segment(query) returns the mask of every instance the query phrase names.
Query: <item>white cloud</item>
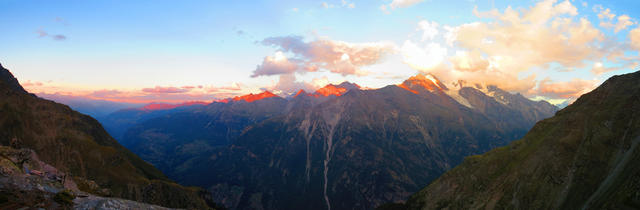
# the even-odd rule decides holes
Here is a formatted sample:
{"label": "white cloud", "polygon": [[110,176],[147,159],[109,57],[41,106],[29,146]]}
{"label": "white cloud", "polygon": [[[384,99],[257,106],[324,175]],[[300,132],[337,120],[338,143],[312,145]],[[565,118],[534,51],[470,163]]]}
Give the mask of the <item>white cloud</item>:
{"label": "white cloud", "polygon": [[443,47],[437,43],[428,43],[423,49],[411,41],[407,39],[404,43],[401,48],[401,52],[403,56],[405,63],[411,67],[420,71],[426,72],[431,70],[439,66],[443,61],[447,54],[447,49]]}
{"label": "white cloud", "polygon": [[617,22],[615,23],[612,21],[616,20],[616,14],[612,13],[610,9],[609,8],[605,9],[600,5],[596,5],[595,7],[594,5],[594,12],[598,12],[597,16],[600,20],[600,24],[598,24],[602,27],[609,28],[613,28],[615,33],[619,33],[618,32],[627,28],[630,26],[634,25],[635,23],[632,18],[627,15],[623,15],[617,16]]}
{"label": "white cloud", "polygon": [[431,40],[438,35],[438,23],[433,21],[431,22],[430,22],[426,20],[423,20],[418,23],[418,30],[421,30],[423,34],[422,35],[422,39],[421,41]]}
{"label": "white cloud", "polygon": [[393,0],[389,5],[391,9],[402,8],[404,8],[412,6],[419,3],[423,2],[425,0]]}
{"label": "white cloud", "polygon": [[424,1],[425,0],[393,0],[392,2],[387,5],[388,4],[384,4],[379,7],[382,12],[386,14],[390,14],[390,10],[394,10],[398,8],[406,8],[415,5]]}

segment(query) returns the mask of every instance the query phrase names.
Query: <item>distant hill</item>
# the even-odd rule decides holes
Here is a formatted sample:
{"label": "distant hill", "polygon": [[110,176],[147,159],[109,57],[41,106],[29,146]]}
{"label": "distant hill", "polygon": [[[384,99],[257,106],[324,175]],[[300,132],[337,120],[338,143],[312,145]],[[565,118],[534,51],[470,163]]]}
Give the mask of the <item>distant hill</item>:
{"label": "distant hill", "polygon": [[396,204],[384,206],[396,209],[640,209],[640,134],[640,71],[610,78],[593,91],[582,96],[572,104],[556,113],[554,117],[538,122],[521,140],[515,141],[505,147],[496,148],[484,154],[467,157],[462,164],[446,173],[422,190],[412,196],[405,205]]}
{"label": "distant hill", "polygon": [[200,102],[188,102],[184,103],[178,104],[153,103],[140,107],[122,109],[101,117],[96,117],[97,120],[103,125],[107,132],[119,141],[122,141],[125,132],[133,126],[150,119],[168,114],[182,111],[206,105],[208,103]]}
{"label": "distant hill", "polygon": [[417,75],[400,84],[372,90],[361,90],[359,86],[349,83],[330,85],[313,93],[300,92],[293,97],[286,99],[267,93],[244,96],[212,103],[205,106],[159,116],[140,123],[125,132],[122,144],[182,184],[202,186],[213,192],[214,200],[230,208],[243,209],[371,209],[384,203],[403,201],[446,171],[462,162],[465,156],[482,153],[520,138],[539,120],[552,116],[558,108],[546,102],[534,102],[518,94],[512,94],[492,86],[455,84],[445,85],[433,75]]}
{"label": "distant hill", "polygon": [[133,108],[143,106],[143,104],[131,103],[117,102],[102,100],[91,99],[79,96],[64,95],[60,94],[56,94],[36,93],[39,97],[57,102],[63,104],[67,105],[73,109],[83,114],[89,115],[95,118],[100,118],[119,110]]}

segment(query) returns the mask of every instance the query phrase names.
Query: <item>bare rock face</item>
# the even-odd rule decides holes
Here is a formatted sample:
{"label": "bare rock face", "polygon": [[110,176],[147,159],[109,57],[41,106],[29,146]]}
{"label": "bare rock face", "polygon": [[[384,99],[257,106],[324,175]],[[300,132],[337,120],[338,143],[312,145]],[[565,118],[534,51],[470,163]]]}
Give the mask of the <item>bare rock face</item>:
{"label": "bare rock face", "polygon": [[38,208],[55,209],[151,209],[165,210],[169,208],[117,198],[110,198],[97,196],[79,190],[73,180],[52,166],[38,159],[37,155],[33,150],[27,149],[15,149],[10,147],[0,146],[0,200],[0,209]]}
{"label": "bare rock face", "polygon": [[576,102],[561,110],[553,117],[539,122],[520,140],[513,142],[507,146],[494,149],[484,154],[467,157],[462,164],[446,173],[422,190],[411,197],[406,204],[386,205],[388,209],[636,209],[640,208],[640,168],[638,164],[640,157],[640,72],[611,77],[595,90],[580,97]]}

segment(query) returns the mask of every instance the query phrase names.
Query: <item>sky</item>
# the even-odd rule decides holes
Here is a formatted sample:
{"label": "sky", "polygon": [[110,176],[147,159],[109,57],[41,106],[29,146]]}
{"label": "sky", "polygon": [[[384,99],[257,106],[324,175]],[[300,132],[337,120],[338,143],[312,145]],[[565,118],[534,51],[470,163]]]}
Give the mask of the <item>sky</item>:
{"label": "sky", "polygon": [[447,84],[463,80],[470,84],[495,85],[510,92],[518,92],[530,98],[547,100],[555,104],[570,102],[596,87],[609,77],[638,70],[638,51],[640,47],[640,1],[566,1],[394,0],[257,1],[138,0],[63,0],[0,0],[0,25],[4,29],[0,36],[0,63],[14,74],[25,88],[32,93],[76,96],[84,98],[137,103],[159,102],[208,101],[267,90],[284,96],[302,89],[312,91],[328,84],[349,81],[367,88],[377,88],[397,84],[418,73],[431,73]]}

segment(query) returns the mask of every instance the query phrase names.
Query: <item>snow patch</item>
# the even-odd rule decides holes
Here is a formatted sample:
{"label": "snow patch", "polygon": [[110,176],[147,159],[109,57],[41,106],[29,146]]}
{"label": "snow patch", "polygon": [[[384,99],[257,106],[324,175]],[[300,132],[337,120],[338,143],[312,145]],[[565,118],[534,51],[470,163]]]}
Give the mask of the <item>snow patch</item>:
{"label": "snow patch", "polygon": [[460,104],[467,107],[472,109],[474,108],[468,101],[468,100],[459,94],[459,89],[450,89],[445,92],[445,93],[455,100]]}
{"label": "snow patch", "polygon": [[434,75],[428,74],[427,73],[426,78],[433,82],[434,85],[441,89],[443,88],[441,87],[440,86],[438,83],[440,82],[433,76]]}

